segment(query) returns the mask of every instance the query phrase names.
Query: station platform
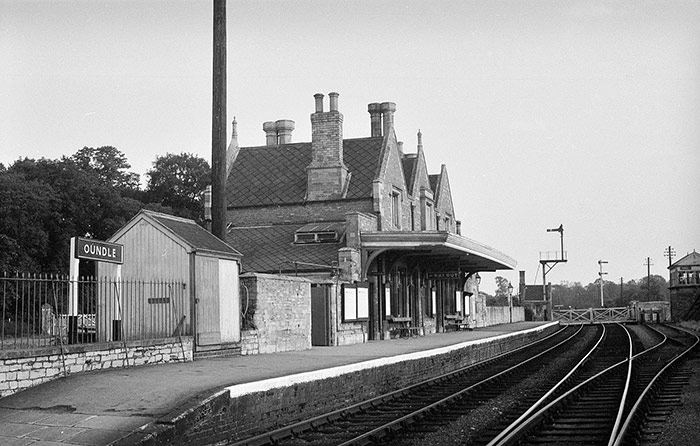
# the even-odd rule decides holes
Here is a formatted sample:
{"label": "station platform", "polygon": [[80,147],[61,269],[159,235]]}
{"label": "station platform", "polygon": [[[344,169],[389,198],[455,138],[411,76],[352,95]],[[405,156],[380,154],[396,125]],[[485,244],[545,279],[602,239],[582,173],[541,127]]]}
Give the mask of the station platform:
{"label": "station platform", "polygon": [[193,362],[134,367],[126,369],[114,369],[76,374],[40,385],[0,399],[0,445],[58,446],[75,445],[104,446],[134,444],[140,433],[159,422],[176,418],[212,395],[227,389],[232,396],[289,385],[302,380],[322,379],[332,373],[342,373],[353,368],[371,367],[379,361],[395,361],[417,355],[428,356],[476,342],[507,336],[557,323],[547,322],[520,322],[464,331],[460,331],[334,347],[316,347],[302,351],[197,360]]}

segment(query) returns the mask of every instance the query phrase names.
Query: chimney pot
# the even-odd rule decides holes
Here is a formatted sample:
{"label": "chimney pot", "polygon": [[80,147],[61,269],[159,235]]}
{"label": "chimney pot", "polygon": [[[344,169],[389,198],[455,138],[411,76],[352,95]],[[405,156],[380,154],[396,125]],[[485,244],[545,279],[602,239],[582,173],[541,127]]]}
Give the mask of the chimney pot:
{"label": "chimney pot", "polygon": [[277,136],[277,127],[275,122],[271,121],[263,122],[263,129],[266,134],[266,145],[277,145],[278,141]]}
{"label": "chimney pot", "polygon": [[382,128],[381,107],[381,103],[369,103],[368,106],[368,112],[370,113],[371,129],[371,137],[377,137],[382,136]]}
{"label": "chimney pot", "polygon": [[339,93],[335,92],[331,92],[330,94],[329,92],[330,105],[330,109],[329,111],[333,112],[337,112],[338,110],[338,101]]}
{"label": "chimney pot", "polygon": [[388,135],[393,129],[394,125],[394,113],[396,110],[396,104],[392,102],[385,102],[381,103],[381,107],[383,122],[383,131],[384,135]]}
{"label": "chimney pot", "polygon": [[277,132],[277,136],[278,144],[287,144],[292,142],[292,133],[295,127],[295,122],[292,120],[277,120],[275,123]]}
{"label": "chimney pot", "polygon": [[315,102],[315,112],[318,113],[322,113],[323,111],[323,101],[324,95],[320,93],[316,93],[318,94],[314,94]]}

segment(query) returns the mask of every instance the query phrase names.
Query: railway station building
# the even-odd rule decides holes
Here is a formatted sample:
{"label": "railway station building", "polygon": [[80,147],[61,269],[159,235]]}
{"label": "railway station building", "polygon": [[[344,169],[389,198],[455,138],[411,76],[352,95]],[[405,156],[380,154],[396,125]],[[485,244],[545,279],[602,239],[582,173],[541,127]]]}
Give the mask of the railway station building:
{"label": "railway station building", "polygon": [[398,139],[394,129],[395,102],[369,103],[369,135],[357,138],[344,138],[338,93],[329,93],[329,110],[324,110],[324,94],[315,94],[315,109],[311,116],[311,142],[293,141],[294,120],[282,119],[263,123],[264,144],[254,147],[238,147],[236,125],[228,152],[226,193],[227,215],[227,242],[242,255],[242,273],[277,274],[302,277],[311,282],[312,345],[343,345],[403,335],[420,335],[488,324],[479,314],[485,311],[485,303],[478,298],[478,272],[515,269],[516,262],[504,253],[462,235],[462,226],[455,210],[446,164],[436,173],[428,173],[420,130],[417,134],[415,149],[409,153]]}

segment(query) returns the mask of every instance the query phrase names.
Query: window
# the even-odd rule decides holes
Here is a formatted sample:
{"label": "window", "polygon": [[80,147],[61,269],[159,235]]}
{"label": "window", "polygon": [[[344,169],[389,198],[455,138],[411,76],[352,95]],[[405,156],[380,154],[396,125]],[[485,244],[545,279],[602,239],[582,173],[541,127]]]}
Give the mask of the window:
{"label": "window", "polygon": [[305,225],[297,230],[295,233],[294,243],[299,244],[324,243],[337,243],[342,239],[345,229],[344,223],[335,222],[333,223],[313,223]]}
{"label": "window", "polygon": [[415,205],[416,204],[412,203],[410,209],[410,219],[411,231],[415,231],[416,230],[415,223]]}
{"label": "window", "polygon": [[391,205],[392,223],[395,228],[400,228],[400,192],[394,191],[391,195]]}
{"label": "window", "polygon": [[426,203],[426,213],[425,217],[426,225],[425,230],[429,230],[433,229],[432,224],[433,220],[432,205],[431,203]]}

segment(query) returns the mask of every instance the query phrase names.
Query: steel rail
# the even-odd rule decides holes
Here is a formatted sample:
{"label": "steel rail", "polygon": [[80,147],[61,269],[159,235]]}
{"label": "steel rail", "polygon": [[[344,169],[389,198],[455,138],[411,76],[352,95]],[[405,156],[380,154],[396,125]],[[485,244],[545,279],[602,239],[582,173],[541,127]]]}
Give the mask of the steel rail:
{"label": "steel rail", "polygon": [[493,444],[499,446],[514,445],[525,433],[531,429],[546,417],[548,413],[558,406],[578,395],[580,391],[597,382],[622,366],[627,363],[632,355],[632,341],[628,330],[624,326],[623,328],[628,337],[629,343],[627,358],[612,365],[599,372],[575,386],[549,403],[513,429],[498,442]]}
{"label": "steel rail", "polygon": [[509,374],[545,354],[567,343],[582,331],[582,325],[573,335],[557,344],[544,351],[532,356],[524,361],[483,380],[426,406],[356,437],[340,444],[337,446],[353,446],[359,444],[367,444],[371,441],[381,437],[383,433],[394,430],[405,423],[421,417],[442,406],[472,391],[478,387],[489,383]]}
{"label": "steel rail", "polygon": [[643,403],[652,398],[651,394],[651,390],[657,386],[660,382],[662,377],[668,373],[680,363],[691,352],[700,344],[700,337],[692,333],[682,330],[695,338],[695,342],[674,358],[655,375],[645,388],[641,394],[636,400],[627,417],[613,441],[611,446],[620,446],[625,437],[628,433],[634,419],[638,415]]}
{"label": "steel rail", "polygon": [[[564,332],[565,327],[543,338],[485,360],[461,368],[382,395],[339,409],[261,434],[229,443],[228,446],[259,446],[272,444],[278,441],[304,432],[338,420],[345,416],[356,414],[373,407],[376,407],[411,393],[420,388],[444,381],[474,369],[478,369],[493,363],[504,360],[522,351],[539,345]],[[580,331],[580,329],[560,343],[566,342],[574,338]],[[550,351],[552,347],[544,351]]]}
{"label": "steel rail", "polygon": [[494,446],[522,423],[539,407],[547,401],[555,392],[563,387],[569,380],[575,372],[579,370],[584,363],[596,350],[604,339],[606,332],[606,328],[603,323],[603,331],[600,337],[593,347],[589,351],[561,380],[511,424],[508,426],[489,442],[486,446]]}

